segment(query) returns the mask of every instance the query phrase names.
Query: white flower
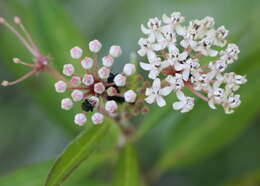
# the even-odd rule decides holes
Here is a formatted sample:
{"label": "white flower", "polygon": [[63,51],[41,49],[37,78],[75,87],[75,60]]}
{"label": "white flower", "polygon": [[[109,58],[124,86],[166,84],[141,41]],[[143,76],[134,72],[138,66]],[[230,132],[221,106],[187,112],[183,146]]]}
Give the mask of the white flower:
{"label": "white flower", "polygon": [[65,110],[69,110],[73,107],[73,103],[71,99],[69,98],[64,98],[63,100],[62,98],[61,104],[61,108]]}
{"label": "white flower", "polygon": [[219,27],[214,33],[214,43],[216,46],[223,47],[226,45],[227,41],[225,39],[228,35],[229,31],[223,26]]}
{"label": "white flower", "polygon": [[86,74],[83,76],[82,83],[85,84],[87,86],[89,86],[93,84],[94,82],[94,78],[92,74]]}
{"label": "white flower", "polygon": [[159,106],[162,107],[166,105],[166,103],[163,97],[169,95],[171,93],[172,89],[171,87],[167,87],[161,88],[161,82],[159,78],[156,78],[153,83],[152,87],[146,89],[146,93],[147,98],[145,98],[145,101],[150,104],[154,103],[156,101]]}
{"label": "white flower", "polygon": [[157,41],[161,41],[163,38],[161,30],[161,22],[157,17],[155,18],[149,19],[148,23],[147,24],[148,29],[143,25],[141,25],[141,29],[144,34],[148,35],[148,40],[153,43],[154,42],[157,40]]}
{"label": "white flower", "polygon": [[183,35],[181,36],[185,35],[186,31],[184,27],[180,25],[185,21],[185,19],[181,14],[180,12],[173,12],[169,18],[165,13],[162,18],[163,18],[163,22],[167,24],[163,29],[165,31],[169,31],[167,32],[174,30],[175,30],[178,35]]}
{"label": "white flower", "polygon": [[183,113],[188,112],[193,109],[194,105],[194,98],[188,97],[186,97],[182,91],[177,91],[176,96],[177,94],[177,97],[180,101],[173,103],[173,109],[178,110],[179,110]]}
{"label": "white flower", "polygon": [[94,63],[92,58],[88,57],[84,58],[81,62],[82,67],[87,70],[92,68],[93,64]]}
{"label": "white flower", "polygon": [[205,56],[208,56],[213,57],[217,56],[218,53],[219,52],[210,48],[212,47],[214,43],[213,44],[213,40],[207,39],[208,38],[201,40],[198,44],[198,46],[197,46],[193,49],[197,52],[199,52]]}
{"label": "white flower", "polygon": [[209,63],[209,67],[210,69],[215,71],[218,72],[224,72],[227,67],[227,65],[224,60],[218,60],[215,62],[211,62]]}
{"label": "white flower", "polygon": [[182,75],[177,73],[177,74],[174,75],[176,76],[168,75],[166,79],[166,80],[170,85],[173,89],[173,90],[177,91],[175,90],[181,90],[184,86],[184,82],[182,76]]}
{"label": "white flower", "polygon": [[100,83],[96,83],[94,86],[94,92],[98,94],[102,94],[105,90],[105,87],[103,83],[99,82]]}
{"label": "white flower", "polygon": [[228,98],[226,103],[224,103],[224,109],[226,114],[230,114],[234,112],[234,110],[233,109],[237,107],[241,104],[240,95],[235,95],[231,94]]}
{"label": "white flower", "polygon": [[136,72],[136,68],[134,64],[127,63],[129,64],[125,64],[123,70],[124,74],[127,76],[129,76],[135,73]]}
{"label": "white flower", "polygon": [[176,46],[176,40],[177,42],[176,34],[174,32],[170,31],[169,31],[165,33],[164,32],[165,40],[164,38],[161,42],[160,40],[160,44],[161,46],[165,46],[169,49],[168,50],[170,54],[171,52],[179,49]]}
{"label": "white flower", "polygon": [[120,46],[118,46],[114,45],[113,47],[112,45],[109,51],[109,53],[112,57],[116,58],[120,56],[121,56],[122,52],[122,50]]}
{"label": "white flower", "polygon": [[94,41],[89,42],[89,50],[94,53],[97,53],[101,50],[102,46],[101,42],[97,40],[92,40]]}
{"label": "white flower", "polygon": [[72,76],[71,80],[70,81],[72,85],[72,86],[76,87],[80,85],[81,83],[81,78],[78,76]]}
{"label": "white flower", "polygon": [[55,83],[55,88],[56,92],[60,93],[64,93],[67,89],[67,84],[63,81],[59,81]]}
{"label": "white flower", "polygon": [[163,44],[153,44],[149,41],[147,39],[141,38],[138,42],[138,43],[141,48],[141,49],[138,50],[138,54],[143,57],[143,56],[147,55],[147,57],[150,62],[156,60],[156,55],[155,51],[159,51],[165,48],[166,46],[161,45]]}
{"label": "white flower", "polygon": [[102,58],[102,62],[105,67],[111,67],[113,65],[114,59],[112,56],[108,55],[109,56],[106,56]]}
{"label": "white flower", "polygon": [[71,94],[71,96],[74,102],[78,102],[82,100],[84,96],[84,93],[82,91],[78,90],[74,90]]}
{"label": "white flower", "polygon": [[117,103],[113,100],[109,101],[107,101],[105,105],[105,110],[110,113],[114,113],[118,108],[118,107]]}
{"label": "white flower", "polygon": [[99,124],[103,123],[104,118],[103,114],[102,114],[98,112],[96,114],[95,112],[92,116],[92,118],[91,118],[93,123],[95,124]]}
{"label": "white flower", "polygon": [[87,119],[85,115],[83,113],[79,113],[77,114],[76,114],[74,118],[74,122],[76,125],[83,126],[84,123],[86,123]]}
{"label": "white flower", "polygon": [[126,102],[133,103],[135,102],[137,95],[133,90],[129,90],[124,93],[124,98]]}
{"label": "white flower", "polygon": [[238,59],[238,55],[240,52],[240,51],[237,45],[233,44],[228,44],[227,48],[226,49],[226,50],[220,52],[221,58],[219,58],[227,62],[227,64],[231,64],[236,60]]}
{"label": "white flower", "polygon": [[245,76],[238,75],[232,72],[230,73],[226,73],[225,72],[223,81],[227,84],[226,85],[227,88],[232,90],[235,91],[239,89],[240,85],[241,85],[247,82],[246,78],[245,77]]}
{"label": "white flower", "polygon": [[155,60],[149,63],[146,63],[140,62],[140,67],[144,70],[149,71],[149,75],[147,76],[151,79],[155,79],[158,76],[162,69],[166,66],[164,61],[163,63],[160,58],[157,58],[157,60]]}
{"label": "white flower", "polygon": [[101,79],[107,79],[108,78],[110,73],[110,69],[106,67],[103,67],[98,70],[98,74]]}
{"label": "white flower", "polygon": [[73,59],[77,59],[81,58],[82,54],[83,54],[83,50],[79,47],[75,47],[71,49],[70,52],[71,56]]}
{"label": "white flower", "polygon": [[67,76],[69,76],[73,75],[73,74],[75,70],[73,65],[71,64],[65,64],[63,67],[63,74]]}
{"label": "white flower", "polygon": [[121,87],[119,86],[125,86],[126,82],[126,77],[121,74],[117,74],[119,75],[116,75],[114,79],[114,82],[116,85],[117,86]]}

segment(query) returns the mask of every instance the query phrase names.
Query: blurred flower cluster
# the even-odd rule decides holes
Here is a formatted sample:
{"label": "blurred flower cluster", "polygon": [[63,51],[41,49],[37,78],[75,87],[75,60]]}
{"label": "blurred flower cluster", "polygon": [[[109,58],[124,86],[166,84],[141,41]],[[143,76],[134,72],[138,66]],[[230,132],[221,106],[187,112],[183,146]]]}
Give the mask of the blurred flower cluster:
{"label": "blurred flower cluster", "polygon": [[140,39],[138,43],[140,47],[138,54],[143,57],[146,56],[149,63],[140,62],[141,68],[149,72],[148,77],[153,80],[153,84],[151,88],[146,88],[146,102],[150,104],[156,102],[161,107],[166,105],[164,97],[173,92],[177,95],[178,101],[173,103],[173,109],[183,112],[187,112],[193,109],[194,105],[194,98],[186,96],[184,92],[186,88],[195,95],[206,101],[212,109],[216,109],[215,104],[222,105],[227,114],[232,113],[234,108],[240,105],[240,95],[234,93],[239,89],[240,85],[247,82],[245,76],[238,75],[233,72],[229,73],[224,73],[228,66],[238,59],[239,49],[237,45],[231,43],[227,43],[226,38],[228,35],[228,31],[223,25],[215,29],[215,23],[213,17],[206,17],[200,20],[196,19],[189,22],[187,26],[184,25],[185,19],[179,12],[174,12],[169,16],[164,14],[161,21],[158,17],[149,19],[147,26],[141,25],[141,30],[148,37]]}

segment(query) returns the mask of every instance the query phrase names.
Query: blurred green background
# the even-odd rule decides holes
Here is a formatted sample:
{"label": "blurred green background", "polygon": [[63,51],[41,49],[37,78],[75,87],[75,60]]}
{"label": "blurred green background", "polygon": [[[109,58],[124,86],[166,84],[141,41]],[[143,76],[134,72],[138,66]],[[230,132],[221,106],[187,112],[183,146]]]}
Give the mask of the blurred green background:
{"label": "blurred green background", "polygon": [[[10,20],[16,15],[21,17],[44,54],[51,56],[54,66],[61,71],[62,64],[69,63],[69,49],[77,44],[87,49],[87,42],[97,38],[103,43],[102,55],[106,54],[110,45],[115,44],[122,45],[123,55],[116,64],[115,71],[120,70],[125,62],[129,62],[129,55],[138,49],[137,41],[141,37],[140,24],[145,23],[151,17],[160,16],[164,13],[169,14],[174,11],[181,11],[187,20],[210,16],[214,17],[218,26],[225,25],[230,31],[229,41],[237,43],[241,51],[239,60],[229,69],[238,73],[247,75],[248,83],[241,88],[242,104],[232,116],[226,116],[221,108],[216,111],[210,110],[205,102],[198,101],[193,111],[187,114],[181,114],[170,109],[170,103],[163,110],[152,106],[151,115],[135,120],[135,125],[139,128],[138,139],[136,146],[143,173],[152,168],[163,174],[154,182],[153,186],[210,186],[225,185],[256,186],[260,185],[260,150],[259,146],[260,136],[260,97],[260,0],[254,0],[150,0],[45,0],[0,0],[0,15]],[[53,91],[53,82],[45,73],[41,75],[15,86],[6,88],[0,87],[0,176],[0,185],[27,185],[41,185],[51,165],[47,162],[42,168],[33,171],[11,173],[17,170],[23,171],[23,167],[55,158],[72,138],[80,131],[72,122],[72,113],[63,112],[59,107],[60,96]],[[26,72],[26,68],[12,63],[11,59],[16,56],[28,61],[32,58],[22,46],[2,25],[0,31],[0,80],[9,79],[14,79]],[[67,185],[110,185],[112,165],[105,165],[91,173],[82,180]],[[37,183],[29,179],[37,176]],[[176,99],[170,96],[169,101]]]}

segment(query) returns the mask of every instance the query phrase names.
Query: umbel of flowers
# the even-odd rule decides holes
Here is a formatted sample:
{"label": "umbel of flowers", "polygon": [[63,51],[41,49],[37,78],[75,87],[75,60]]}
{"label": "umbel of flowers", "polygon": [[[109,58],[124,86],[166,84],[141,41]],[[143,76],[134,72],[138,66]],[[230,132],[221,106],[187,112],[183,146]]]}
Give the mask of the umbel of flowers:
{"label": "umbel of flowers", "polygon": [[234,108],[240,105],[240,95],[235,93],[241,85],[247,82],[245,76],[238,75],[233,72],[224,73],[227,67],[238,59],[239,50],[238,46],[232,43],[227,43],[226,38],[229,32],[223,25],[215,29],[215,23],[213,17],[206,17],[200,20],[196,19],[191,21],[186,25],[184,25],[185,19],[179,12],[175,12],[168,16],[164,14],[161,21],[157,18],[149,19],[147,26],[141,25],[141,30],[148,37],[139,39],[140,50],[137,52],[142,57],[146,56],[149,63],[140,62],[141,68],[149,72],[148,77],[153,80],[153,84],[151,88],[146,88],[146,102],[150,104],[155,102],[161,107],[167,105],[163,97],[172,93],[176,94],[178,101],[173,103],[173,109],[183,112],[187,112],[193,109],[194,105],[194,98],[188,96],[185,92],[185,88],[198,97],[208,102],[211,109],[216,109],[215,104],[222,105],[227,114],[232,113]]}
{"label": "umbel of flowers", "polygon": [[[75,114],[74,122],[78,125],[83,125],[87,120],[86,112],[93,112],[91,119],[94,124],[99,124],[103,122],[105,116],[115,118],[120,114],[119,112],[126,114],[133,113],[129,110],[135,110],[135,113],[140,113],[143,108],[143,101],[138,101],[137,94],[139,94],[139,98],[143,99],[140,91],[144,92],[144,89],[132,90],[131,88],[136,88],[138,84],[136,81],[139,77],[135,75],[136,69],[135,65],[131,63],[125,64],[123,68],[123,72],[116,74],[112,72],[111,68],[114,63],[115,59],[121,55],[122,51],[120,46],[111,46],[108,55],[102,58],[102,65],[100,68],[98,62],[97,53],[102,49],[102,45],[98,40],[94,40],[89,43],[89,49],[93,54],[90,56],[83,56],[83,50],[79,47],[75,47],[70,50],[70,54],[75,63],[73,64],[65,64],[63,68],[63,74],[68,77],[67,80],[61,80],[56,82],[55,85],[56,92],[63,93],[69,91],[71,97],[67,97],[61,100],[61,108],[65,110],[70,110],[75,103],[80,103],[83,112]],[[75,71],[74,64],[80,64],[84,71],[85,72],[81,75],[75,72]]]}

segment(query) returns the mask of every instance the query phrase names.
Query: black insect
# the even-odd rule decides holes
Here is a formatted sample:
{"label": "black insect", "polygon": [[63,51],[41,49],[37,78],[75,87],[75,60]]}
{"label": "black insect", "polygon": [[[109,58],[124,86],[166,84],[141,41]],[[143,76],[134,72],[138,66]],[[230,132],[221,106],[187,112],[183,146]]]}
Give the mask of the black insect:
{"label": "black insect", "polygon": [[114,81],[114,79],[116,75],[112,73],[110,73],[108,79],[107,78],[107,83],[113,83]]}
{"label": "black insect", "polygon": [[84,111],[89,112],[89,111],[93,112],[93,110],[96,104],[96,101],[88,99],[86,99],[81,105],[81,107]]}
{"label": "black insect", "polygon": [[107,96],[107,99],[108,101],[113,100],[118,103],[122,103],[126,101],[125,100],[124,97],[118,96]]}

